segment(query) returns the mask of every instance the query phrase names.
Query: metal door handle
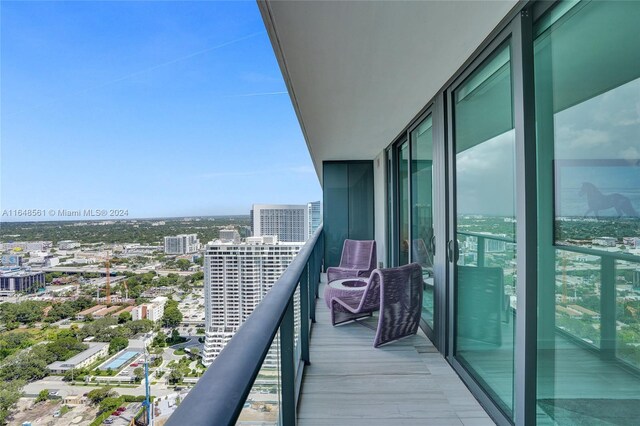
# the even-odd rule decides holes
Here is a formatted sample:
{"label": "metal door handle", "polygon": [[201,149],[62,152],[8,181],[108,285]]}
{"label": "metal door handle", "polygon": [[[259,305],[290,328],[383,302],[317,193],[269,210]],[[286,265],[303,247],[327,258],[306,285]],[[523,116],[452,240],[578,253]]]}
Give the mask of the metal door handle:
{"label": "metal door handle", "polygon": [[449,240],[447,244],[447,250],[448,260],[453,263],[457,263],[459,256],[458,244],[457,240]]}

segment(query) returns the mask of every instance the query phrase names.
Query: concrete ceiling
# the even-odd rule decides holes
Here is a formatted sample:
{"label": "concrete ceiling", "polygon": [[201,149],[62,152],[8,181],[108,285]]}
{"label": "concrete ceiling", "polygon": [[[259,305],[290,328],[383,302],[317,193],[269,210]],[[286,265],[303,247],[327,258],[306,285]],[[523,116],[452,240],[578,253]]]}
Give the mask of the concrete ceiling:
{"label": "concrete ceiling", "polygon": [[283,1],[259,0],[259,5],[307,142],[319,178],[324,160],[369,160],[375,158],[426,104],[467,59],[517,2],[513,0],[497,1],[424,1],[420,2],[378,1]]}

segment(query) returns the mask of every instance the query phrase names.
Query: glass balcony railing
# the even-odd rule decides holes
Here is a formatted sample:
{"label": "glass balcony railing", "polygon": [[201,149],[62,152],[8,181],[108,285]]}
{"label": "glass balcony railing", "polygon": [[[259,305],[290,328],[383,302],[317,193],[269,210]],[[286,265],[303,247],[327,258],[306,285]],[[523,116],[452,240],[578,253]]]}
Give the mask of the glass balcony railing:
{"label": "glass balcony railing", "polygon": [[311,323],[315,321],[315,309],[324,251],[324,234],[321,226],[307,242],[297,256],[201,378],[165,424],[169,426],[204,425],[259,424],[264,425],[295,424],[296,409],[304,366],[309,363],[309,334]]}
{"label": "glass balcony railing", "polygon": [[[539,305],[543,311],[548,312],[550,307],[555,316],[549,323],[548,318],[541,318],[539,327],[552,323],[555,334],[575,345],[597,352],[602,359],[619,362],[621,366],[640,374],[640,256],[623,251],[610,251],[582,246],[563,245],[553,247],[555,272],[550,273],[556,278],[554,283],[541,283]],[[513,259],[517,244],[512,239],[503,236],[469,232],[459,232],[459,246],[468,246],[467,255],[463,261],[466,265],[480,267],[501,267],[505,272],[504,287],[505,315],[512,316],[516,308],[515,291],[509,284],[515,280],[515,265],[505,263],[504,259]],[[548,287],[556,289],[549,298]]]}

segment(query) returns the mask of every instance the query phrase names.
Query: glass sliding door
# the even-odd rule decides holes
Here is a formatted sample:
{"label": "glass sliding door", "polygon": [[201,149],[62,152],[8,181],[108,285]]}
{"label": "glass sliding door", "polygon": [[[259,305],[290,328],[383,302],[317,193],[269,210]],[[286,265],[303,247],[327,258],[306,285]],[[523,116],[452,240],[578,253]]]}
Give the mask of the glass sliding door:
{"label": "glass sliding door", "polygon": [[409,184],[409,145],[407,141],[403,141],[397,148],[396,155],[397,161],[396,165],[397,175],[397,216],[398,220],[397,251],[398,266],[404,265],[409,263]]}
{"label": "glass sliding door", "polygon": [[640,2],[561,2],[536,23],[534,49],[538,167],[538,341],[537,399],[539,424],[573,425],[578,424],[626,425],[637,424],[640,417],[640,216]]}
{"label": "glass sliding door", "polygon": [[428,116],[410,133],[411,155],[411,238],[412,243],[411,250],[411,261],[421,265],[423,272],[424,288],[422,318],[433,329],[434,311],[434,286],[433,265],[435,244],[433,216],[433,134],[432,117]]}
{"label": "glass sliding door", "polygon": [[454,170],[456,209],[454,213],[456,243],[451,245],[456,258],[454,286],[454,357],[480,385],[508,417],[513,418],[516,262],[515,177],[515,134],[513,116],[512,77],[510,47],[508,41],[493,53],[452,91]]}

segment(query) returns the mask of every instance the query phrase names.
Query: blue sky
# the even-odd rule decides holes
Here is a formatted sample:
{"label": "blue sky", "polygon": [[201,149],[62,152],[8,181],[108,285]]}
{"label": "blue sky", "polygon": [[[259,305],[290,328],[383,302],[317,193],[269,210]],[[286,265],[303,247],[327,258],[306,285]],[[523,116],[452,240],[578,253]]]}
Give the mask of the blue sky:
{"label": "blue sky", "polygon": [[321,190],[267,35],[255,2],[167,2],[163,1],[63,2],[1,2],[1,97],[1,158],[0,209],[128,209],[130,217],[247,214],[252,203],[301,203],[321,199]]}

